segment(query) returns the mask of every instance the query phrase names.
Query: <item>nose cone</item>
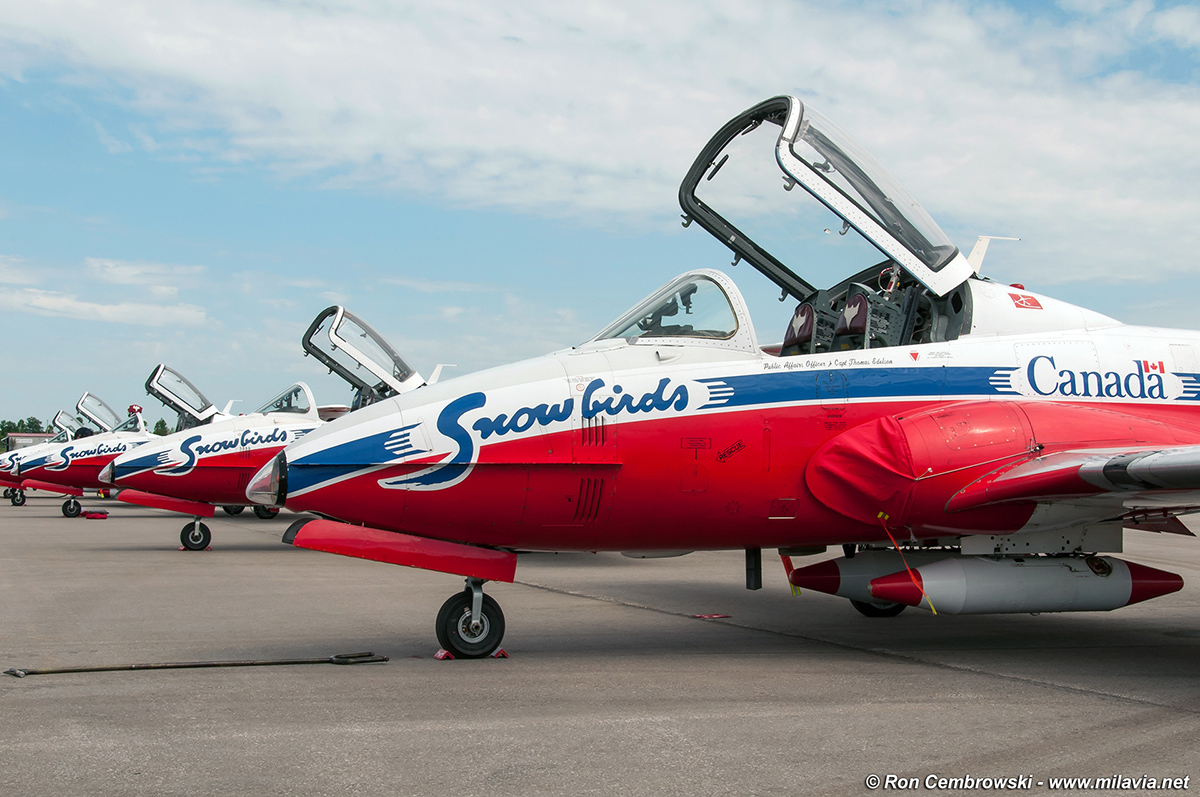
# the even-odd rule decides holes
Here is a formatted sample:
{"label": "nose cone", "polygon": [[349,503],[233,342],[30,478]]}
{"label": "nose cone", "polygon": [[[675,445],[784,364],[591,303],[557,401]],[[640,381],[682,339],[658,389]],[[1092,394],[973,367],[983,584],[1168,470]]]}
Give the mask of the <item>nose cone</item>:
{"label": "nose cone", "polygon": [[251,503],[269,506],[282,506],[287,496],[287,461],[285,453],[281,452],[258,471],[250,481],[246,489],[246,497]]}

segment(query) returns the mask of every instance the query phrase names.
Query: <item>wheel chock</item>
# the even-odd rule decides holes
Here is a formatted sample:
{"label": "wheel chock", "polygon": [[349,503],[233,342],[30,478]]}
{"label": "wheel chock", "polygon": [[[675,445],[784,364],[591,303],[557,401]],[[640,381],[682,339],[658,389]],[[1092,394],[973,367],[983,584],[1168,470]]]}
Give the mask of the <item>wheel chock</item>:
{"label": "wheel chock", "polygon": [[85,510],[81,513],[81,517],[91,520],[106,520],[108,517],[108,512],[104,510]]}
{"label": "wheel chock", "polygon": [[[437,660],[455,660],[455,656],[450,652],[444,649],[439,649],[434,658]],[[495,659],[506,659],[510,657],[503,648],[497,648],[497,650],[490,654],[489,657]]]}

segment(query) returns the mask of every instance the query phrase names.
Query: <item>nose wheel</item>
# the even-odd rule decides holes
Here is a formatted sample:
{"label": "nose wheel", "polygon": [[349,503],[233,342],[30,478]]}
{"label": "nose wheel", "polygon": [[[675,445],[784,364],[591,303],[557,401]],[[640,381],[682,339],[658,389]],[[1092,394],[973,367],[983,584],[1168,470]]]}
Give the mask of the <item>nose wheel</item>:
{"label": "nose wheel", "polygon": [[211,533],[208,527],[197,520],[185,526],[181,532],[180,540],[183,547],[189,550],[198,551],[206,549],[209,545],[211,541]]}
{"label": "nose wheel", "polygon": [[240,515],[246,507],[234,505],[229,505],[227,506],[222,506],[222,510],[226,515],[233,516]]}
{"label": "nose wheel", "polygon": [[12,506],[19,507],[25,505],[26,501],[26,497],[23,490],[14,490],[9,499]]}
{"label": "nose wheel", "polygon": [[256,505],[253,509],[254,514],[259,518],[265,520],[271,519],[277,516],[280,511],[278,507],[271,507]]}
{"label": "nose wheel", "polygon": [[82,508],[80,502],[74,498],[70,498],[62,504],[61,510],[63,515],[68,518],[76,518],[81,514]]}
{"label": "nose wheel", "polygon": [[469,578],[465,589],[447,600],[440,609],[436,623],[436,633],[439,644],[456,658],[482,658],[491,654],[500,646],[505,630],[504,615],[496,601],[482,592],[482,580]]}

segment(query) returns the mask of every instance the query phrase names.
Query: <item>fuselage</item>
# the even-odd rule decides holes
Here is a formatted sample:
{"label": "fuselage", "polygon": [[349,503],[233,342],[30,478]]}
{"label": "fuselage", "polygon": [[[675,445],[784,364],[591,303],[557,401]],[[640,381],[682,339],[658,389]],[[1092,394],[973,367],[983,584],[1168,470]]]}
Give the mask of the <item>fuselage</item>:
{"label": "fuselage", "polygon": [[[726,348],[707,340],[601,340],[551,355],[426,387],[333,422],[286,449],[287,507],[374,527],[479,545],[532,550],[709,549],[798,546],[887,540],[880,513],[922,537],[1015,531],[1049,523],[1029,502],[952,513],[945,505],[964,485],[1013,461],[1070,449],[1086,438],[1122,447],[1200,443],[1198,332],[1130,327],[1080,310],[1075,330],[1038,329],[1042,318],[1072,318],[1072,306],[1038,296],[1043,316],[1029,317],[1029,334],[979,332],[938,343],[782,357],[755,347]],[[840,473],[848,446],[856,454],[891,447],[900,453],[861,473]],[[890,482],[895,460],[914,470]],[[987,318],[985,303],[977,296],[977,318]]]}
{"label": "fuselage", "polygon": [[230,417],[160,438],[116,458],[111,469],[111,483],[116,486],[188,500],[221,505],[247,505],[245,490],[251,476],[288,444],[299,439],[319,425],[321,421],[311,418],[257,413],[249,415]]}
{"label": "fuselage", "polygon": [[83,489],[104,489],[112,486],[98,479],[101,470],[119,455],[137,448],[154,438],[149,432],[127,431],[101,433],[59,444],[22,455],[17,459],[17,474],[22,481],[32,480]]}

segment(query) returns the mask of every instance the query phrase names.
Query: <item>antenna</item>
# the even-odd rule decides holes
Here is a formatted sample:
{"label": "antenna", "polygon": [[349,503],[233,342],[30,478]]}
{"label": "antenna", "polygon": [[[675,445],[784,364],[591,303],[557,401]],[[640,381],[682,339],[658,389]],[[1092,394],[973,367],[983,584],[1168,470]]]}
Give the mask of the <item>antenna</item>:
{"label": "antenna", "polygon": [[1020,241],[1020,238],[996,236],[988,236],[980,235],[978,239],[967,259],[970,264],[973,268],[976,275],[980,273],[981,267],[987,252],[990,241],[995,240]]}

